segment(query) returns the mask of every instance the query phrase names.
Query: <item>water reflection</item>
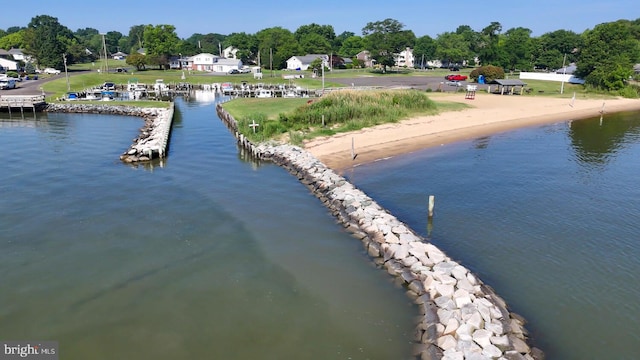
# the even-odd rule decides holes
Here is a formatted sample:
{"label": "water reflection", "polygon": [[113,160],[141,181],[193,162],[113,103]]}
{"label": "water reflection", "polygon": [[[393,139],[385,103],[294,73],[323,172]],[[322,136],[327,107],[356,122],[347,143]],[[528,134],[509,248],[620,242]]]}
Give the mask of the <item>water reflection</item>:
{"label": "water reflection", "polygon": [[571,122],[568,133],[571,143],[571,145],[575,152],[575,159],[580,163],[591,166],[601,166],[605,165],[627,144],[635,142],[639,135],[640,131],[640,117],[636,116],[632,116],[628,113],[605,114],[602,119],[598,118],[589,119]]}

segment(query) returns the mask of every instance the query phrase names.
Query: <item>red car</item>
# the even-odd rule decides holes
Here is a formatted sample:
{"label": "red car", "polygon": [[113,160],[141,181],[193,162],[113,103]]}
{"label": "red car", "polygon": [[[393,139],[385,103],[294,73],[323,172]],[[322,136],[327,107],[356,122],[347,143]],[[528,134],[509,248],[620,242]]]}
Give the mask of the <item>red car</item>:
{"label": "red car", "polygon": [[467,76],[458,74],[451,74],[445,76],[445,79],[451,81],[463,81],[467,79]]}

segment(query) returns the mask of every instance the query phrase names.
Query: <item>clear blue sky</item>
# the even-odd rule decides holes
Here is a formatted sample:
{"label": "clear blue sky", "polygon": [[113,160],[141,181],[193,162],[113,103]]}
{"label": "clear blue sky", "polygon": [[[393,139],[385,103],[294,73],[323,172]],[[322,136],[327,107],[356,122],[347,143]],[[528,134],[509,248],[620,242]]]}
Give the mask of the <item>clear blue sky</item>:
{"label": "clear blue sky", "polygon": [[235,32],[254,34],[263,29],[278,26],[294,31],[300,26],[315,23],[322,25],[332,25],[337,35],[347,30],[362,36],[361,30],[367,23],[392,18],[405,25],[405,30],[412,30],[418,37],[428,35],[434,38],[443,32],[454,31],[460,25],[468,25],[474,30],[479,31],[494,21],[500,22],[504,31],[516,27],[525,27],[532,30],[532,36],[536,37],[548,32],[564,29],[580,33],[601,23],[623,19],[634,20],[640,16],[640,2],[636,0],[589,0],[469,1],[465,0],[441,1],[327,0],[322,1],[294,0],[269,1],[265,0],[227,1],[219,0],[133,0],[85,1],[19,0],[13,3],[21,10],[10,10],[4,5],[0,19],[0,29],[6,29],[12,26],[26,26],[35,15],[48,15],[58,18],[59,22],[73,31],[88,27],[97,29],[101,32],[118,31],[127,36],[131,26],[145,24],[159,25],[168,24],[174,25],[179,38],[187,38],[196,33],[218,33],[226,35]]}

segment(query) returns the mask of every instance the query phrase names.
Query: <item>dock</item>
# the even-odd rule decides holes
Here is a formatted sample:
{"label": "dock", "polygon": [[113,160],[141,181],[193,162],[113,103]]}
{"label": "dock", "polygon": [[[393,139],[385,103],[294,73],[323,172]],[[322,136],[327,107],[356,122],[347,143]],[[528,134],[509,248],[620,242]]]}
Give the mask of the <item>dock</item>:
{"label": "dock", "polygon": [[20,112],[21,116],[24,117],[25,109],[32,111],[35,117],[36,110],[45,106],[46,106],[45,97],[44,95],[0,95],[0,111],[8,111],[10,115],[14,112]]}

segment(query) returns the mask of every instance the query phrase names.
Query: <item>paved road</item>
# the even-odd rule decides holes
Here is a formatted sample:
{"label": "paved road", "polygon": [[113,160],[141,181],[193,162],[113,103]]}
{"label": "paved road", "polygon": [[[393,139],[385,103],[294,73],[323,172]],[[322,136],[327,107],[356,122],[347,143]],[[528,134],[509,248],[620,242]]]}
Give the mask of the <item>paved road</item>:
{"label": "paved road", "polygon": [[42,84],[49,81],[56,79],[60,77],[58,74],[57,76],[49,78],[44,79],[32,80],[24,80],[21,82],[16,82],[17,86],[15,89],[5,90],[0,91],[0,95],[39,95],[43,92],[41,88]]}
{"label": "paved road", "polygon": [[[364,87],[371,86],[394,87],[408,87],[421,90],[429,89],[434,90],[440,89],[444,91],[456,91],[456,86],[450,85],[449,86],[443,76],[372,76],[363,75],[363,76],[348,78],[330,78],[329,81],[351,86],[360,86]],[[463,89],[466,89],[466,85],[472,83],[466,82],[461,82]],[[486,85],[480,85],[478,88],[486,87]]]}
{"label": "paved road", "polygon": [[[57,75],[51,75],[39,76],[39,80],[24,80],[20,82],[17,82],[17,88],[9,90],[1,90],[0,95],[39,95],[43,93],[43,91],[41,88],[43,84],[47,82],[65,77],[64,73]],[[70,77],[79,74],[86,73],[86,71],[76,71],[72,72],[68,72]]]}

